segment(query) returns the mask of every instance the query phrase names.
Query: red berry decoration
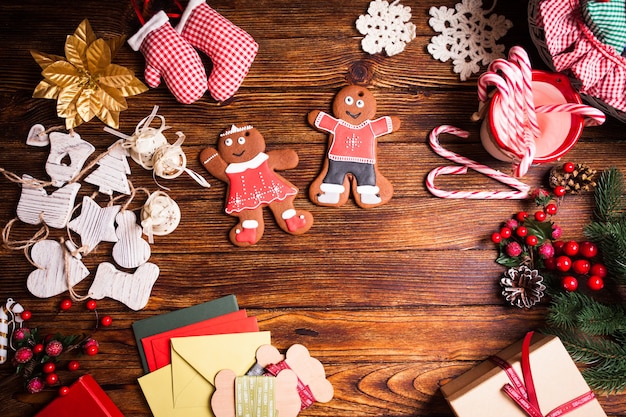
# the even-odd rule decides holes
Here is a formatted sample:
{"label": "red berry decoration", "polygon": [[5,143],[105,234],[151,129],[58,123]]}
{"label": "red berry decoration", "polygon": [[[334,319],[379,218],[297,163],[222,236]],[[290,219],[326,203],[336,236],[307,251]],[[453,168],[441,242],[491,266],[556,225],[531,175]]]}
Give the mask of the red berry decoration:
{"label": "red berry decoration", "polygon": [[493,232],[491,236],[491,240],[492,242],[497,244],[501,242],[502,241],[502,237],[500,233],[496,232]]}
{"label": "red berry decoration", "polygon": [[575,164],[572,162],[565,162],[563,166],[563,170],[567,173],[572,173],[575,169]]}
{"label": "red berry decoration", "polygon": [[555,195],[555,196],[560,197],[564,196],[566,193],[566,188],[563,186],[556,186],[553,191]]}
{"label": "red berry decoration", "polygon": [[72,306],[72,300],[70,299],[63,299],[60,303],[59,308],[63,311],[68,311]]}
{"label": "red berry decoration", "polygon": [[555,254],[559,255],[563,253],[563,247],[565,243],[565,242],[559,240],[553,242],[553,246],[555,250]]}
{"label": "red berry decoration", "polygon": [[556,258],[555,263],[556,269],[560,270],[558,271],[566,272],[570,270],[572,265],[572,262],[570,258],[566,256],[560,256]]}
{"label": "red berry decoration", "polygon": [[544,264],[547,270],[555,270],[556,268],[556,258],[552,257],[548,258],[547,258],[544,260]]}
{"label": "red berry decoration", "polygon": [[528,233],[528,229],[524,226],[519,226],[516,230],[516,234],[520,237],[525,237]]}
{"label": "red berry decoration", "polygon": [[54,372],[56,368],[56,365],[52,362],[46,362],[43,366],[42,370],[43,370],[44,373],[49,374]]}
{"label": "red berry decoration", "polygon": [[556,215],[558,211],[558,209],[557,205],[553,203],[550,203],[546,205],[544,210],[546,214],[551,215]]}
{"label": "red berry decoration", "polygon": [[516,214],[516,219],[521,222],[523,222],[527,217],[528,219],[528,213],[524,211],[521,211]]}
{"label": "red berry decoration", "polygon": [[38,354],[43,352],[44,350],[44,345],[42,344],[36,344],[33,348],[33,353]]}
{"label": "red berry decoration", "polygon": [[536,246],[538,243],[538,239],[536,236],[532,235],[528,235],[525,240],[526,244],[530,246]]}
{"label": "red berry decoration", "polygon": [[605,266],[601,263],[597,263],[592,265],[590,270],[590,274],[593,275],[597,276],[601,278],[605,278],[607,274],[607,270]]}
{"label": "red berry decoration", "polygon": [[564,244],[563,249],[563,253],[568,256],[572,257],[577,255],[579,251],[579,244],[575,241],[569,241]]}
{"label": "red berry decoration", "polygon": [[70,388],[67,386],[64,386],[60,387],[58,392],[59,396],[63,396],[61,397],[68,395],[70,391]]}
{"label": "red berry decoration", "polygon": [[86,304],[86,308],[91,311],[95,310],[97,306],[97,302],[94,300],[88,300]]}
{"label": "red berry decoration", "polygon": [[103,327],[107,327],[111,326],[112,322],[112,318],[109,316],[103,316],[101,320],[101,324]]}
{"label": "red berry decoration", "polygon": [[562,286],[566,291],[570,291],[571,292],[576,290],[578,286],[578,282],[576,278],[572,276],[564,276],[561,282]]}
{"label": "red berry decoration", "polygon": [[99,348],[99,343],[94,339],[88,339],[83,346],[83,350],[87,355],[92,356],[98,354]]}
{"label": "red berry decoration", "polygon": [[590,262],[586,259],[576,259],[572,264],[572,269],[575,273],[579,274],[584,275],[588,274],[591,268],[591,266]]}
{"label": "red berry decoration", "polygon": [[580,255],[586,258],[592,258],[598,255],[598,249],[597,245],[593,243],[588,241],[585,241],[580,243]]}
{"label": "red berry decoration", "polygon": [[58,375],[55,373],[50,373],[46,376],[45,381],[48,386],[52,386],[57,384],[59,381]]}
{"label": "red berry decoration", "polygon": [[80,368],[80,364],[79,361],[75,360],[69,361],[67,366],[69,371],[75,371],[79,369]]}
{"label": "red berry decoration", "polygon": [[507,239],[511,237],[512,233],[512,231],[511,229],[507,227],[503,227],[500,231],[500,234],[503,239]]}
{"label": "red berry decoration", "polygon": [[32,312],[29,310],[24,310],[20,315],[21,319],[25,321],[27,321],[31,319],[32,317]]}
{"label": "red berry decoration", "polygon": [[545,212],[543,211],[538,211],[534,213],[534,219],[540,222],[546,221],[545,220],[547,216]]}
{"label": "red berry decoration", "polygon": [[595,275],[591,275],[593,276],[590,276],[587,282],[587,286],[593,291],[597,291],[601,290],[604,286],[604,280],[600,277]]}

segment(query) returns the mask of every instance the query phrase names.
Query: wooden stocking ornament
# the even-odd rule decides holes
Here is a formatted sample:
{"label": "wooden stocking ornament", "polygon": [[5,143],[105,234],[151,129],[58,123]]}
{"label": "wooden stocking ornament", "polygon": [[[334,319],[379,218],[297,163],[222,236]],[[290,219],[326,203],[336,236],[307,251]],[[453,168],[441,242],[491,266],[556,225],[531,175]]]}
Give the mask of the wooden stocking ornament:
{"label": "wooden stocking ornament", "polygon": [[76,197],[81,186],[78,182],[66,185],[56,190],[48,195],[45,189],[37,186],[37,182],[31,177],[26,174],[22,176],[23,183],[20,197],[16,211],[18,219],[28,224],[37,225],[43,222],[50,227],[60,229],[65,227],[70,218]]}
{"label": "wooden stocking ornament", "polygon": [[136,216],[132,211],[124,210],[117,214],[116,219],[117,226],[116,233],[118,240],[114,245],[112,251],[113,258],[118,265],[125,268],[135,268],[147,262],[150,257],[151,253],[150,245],[142,238],[142,228],[138,225]]}
{"label": "wooden stocking ornament", "polygon": [[121,302],[130,308],[136,311],[142,309],[147,305],[152,288],[158,278],[160,270],[157,265],[148,262],[142,265],[132,274],[117,270],[114,265],[104,262],[99,265],[93,282],[89,290],[89,295],[95,299],[101,299],[105,297],[109,297]]}
{"label": "wooden stocking ornament", "polygon": [[[65,183],[75,178],[82,168],[89,156],[95,151],[95,147],[88,142],[81,139],[80,135],[74,132],[69,134],[58,132],[51,132],[49,137],[51,148],[45,167],[46,171],[52,180],[54,186],[60,187]],[[70,161],[69,165],[64,162],[65,157],[69,157]]]}
{"label": "wooden stocking ornament", "polygon": [[[79,259],[71,255],[61,243],[51,240],[45,240],[35,243],[31,249],[31,259],[38,267],[38,269],[30,273],[27,280],[27,288],[34,296],[42,298],[48,298],[62,293],[68,290],[68,281],[71,287],[76,285],[89,275],[89,271]],[[69,265],[69,271],[66,271],[66,265]]]}

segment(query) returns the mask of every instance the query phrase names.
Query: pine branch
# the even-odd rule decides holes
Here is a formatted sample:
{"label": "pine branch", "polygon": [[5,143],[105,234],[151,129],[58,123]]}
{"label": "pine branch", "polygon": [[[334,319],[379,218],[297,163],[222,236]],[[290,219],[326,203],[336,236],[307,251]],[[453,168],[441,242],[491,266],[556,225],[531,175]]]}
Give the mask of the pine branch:
{"label": "pine branch", "polygon": [[626,388],[626,380],[624,376],[625,369],[615,371],[611,370],[604,370],[591,368],[582,370],[583,376],[591,388],[609,395],[623,392]]}
{"label": "pine branch", "polygon": [[594,213],[598,222],[612,222],[617,220],[623,216],[624,205],[624,179],[622,174],[617,168],[613,167],[602,172],[597,184],[594,194],[596,206]]}

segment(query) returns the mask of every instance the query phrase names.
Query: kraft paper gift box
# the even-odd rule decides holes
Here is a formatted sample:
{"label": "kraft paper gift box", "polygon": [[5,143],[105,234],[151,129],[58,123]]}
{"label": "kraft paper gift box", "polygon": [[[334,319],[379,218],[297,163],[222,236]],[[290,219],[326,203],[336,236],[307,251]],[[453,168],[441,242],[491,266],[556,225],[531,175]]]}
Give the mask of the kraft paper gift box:
{"label": "kraft paper gift box", "polygon": [[[606,417],[606,415],[559,338],[551,335],[529,334],[526,338],[503,350],[495,356],[508,363],[515,372],[514,377],[509,377],[504,369],[492,360],[487,360],[441,387],[441,391],[457,417],[509,417],[548,416],[550,412],[569,402],[570,407],[554,412],[553,416],[565,414],[569,417]],[[519,376],[518,383],[529,385],[522,370],[522,348],[525,341],[529,344],[529,364],[540,413],[527,413],[502,389],[508,384],[515,386],[511,378],[515,379],[515,375]]]}

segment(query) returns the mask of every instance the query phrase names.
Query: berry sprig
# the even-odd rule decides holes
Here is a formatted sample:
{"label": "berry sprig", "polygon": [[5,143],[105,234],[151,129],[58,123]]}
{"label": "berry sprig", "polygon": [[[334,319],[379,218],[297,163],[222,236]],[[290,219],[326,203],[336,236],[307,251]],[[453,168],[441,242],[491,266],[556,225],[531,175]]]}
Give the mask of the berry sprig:
{"label": "berry sprig", "polygon": [[598,247],[595,243],[588,241],[583,241],[579,242],[572,240],[566,242],[559,240],[554,242],[555,254],[553,257],[546,259],[545,264],[546,269],[550,271],[555,271],[561,275],[561,285],[564,290],[569,291],[576,291],[579,286],[579,281],[584,279],[588,288],[593,291],[598,291],[604,288],[604,279],[607,274],[607,269],[600,260]]}

